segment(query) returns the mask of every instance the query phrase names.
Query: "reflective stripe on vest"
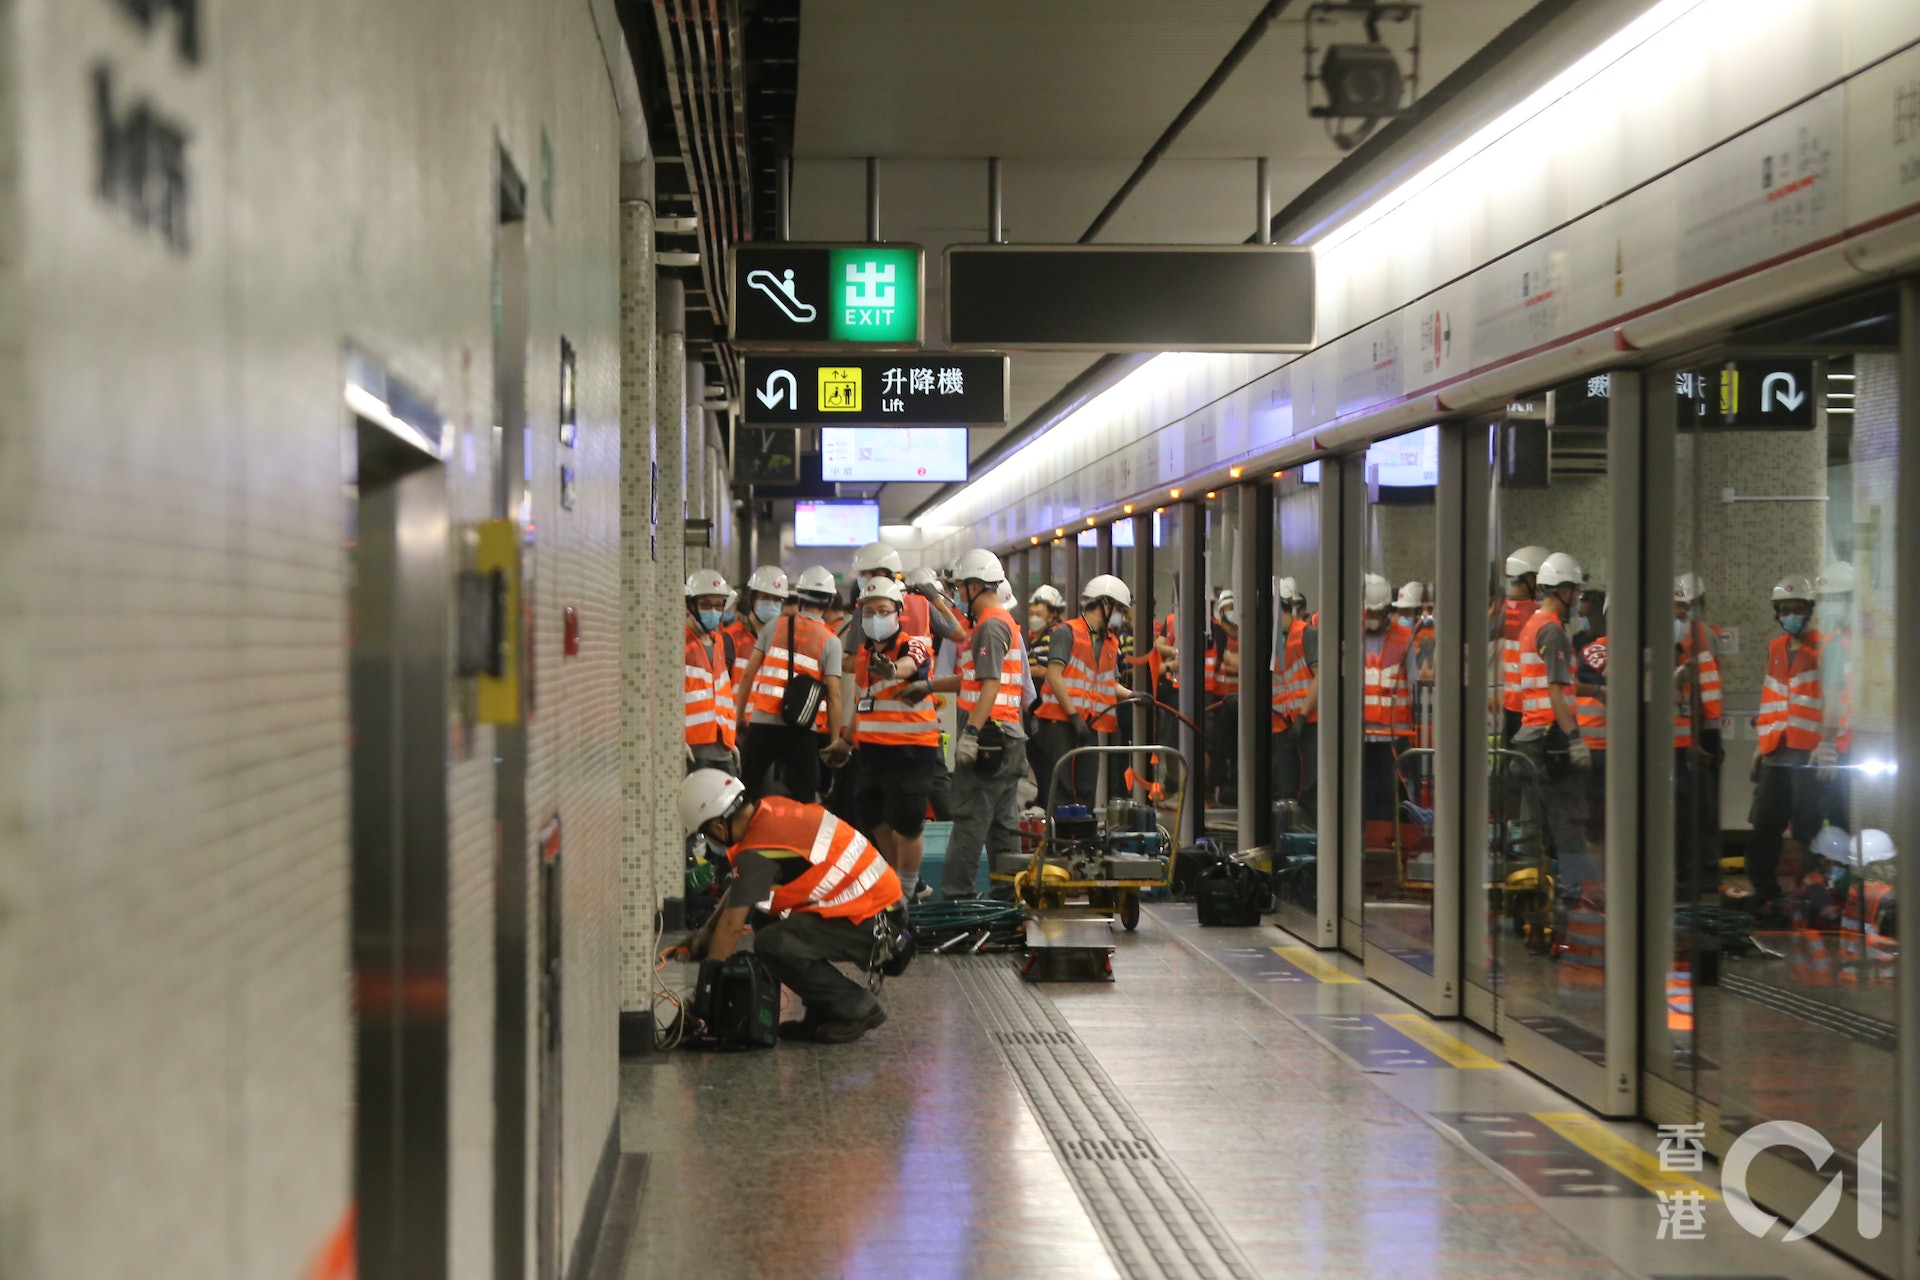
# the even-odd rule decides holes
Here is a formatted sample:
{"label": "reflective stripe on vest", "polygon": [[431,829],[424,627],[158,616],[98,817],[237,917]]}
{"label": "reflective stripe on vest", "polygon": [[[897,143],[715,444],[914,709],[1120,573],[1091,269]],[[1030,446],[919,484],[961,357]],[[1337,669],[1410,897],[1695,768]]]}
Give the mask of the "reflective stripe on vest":
{"label": "reflective stripe on vest", "polygon": [[781,919],[795,912],[864,921],[901,899],[900,881],[875,848],[851,826],[819,806],[778,797],[760,799],[756,813],[741,841],[728,850],[730,862],[744,851],[777,851],[804,856],[813,865],[798,877],[775,888],[769,900],[757,904]]}
{"label": "reflective stripe on vest", "polygon": [[1818,745],[1821,735],[1823,704],[1818,655],[1824,638],[1815,630],[1797,649],[1789,651],[1787,635],[1777,636],[1770,645],[1757,725],[1761,755],[1770,754],[1783,744],[1790,748],[1808,750]]}
{"label": "reflective stripe on vest", "polygon": [[1851,725],[1854,698],[1855,668],[1851,629],[1843,632],[1830,633],[1826,642],[1839,645],[1843,670],[1839,696],[1841,700],[1835,742],[1836,750],[1843,754],[1850,751],[1852,738]]}
{"label": "reflective stripe on vest", "polygon": [[1363,723],[1368,738],[1413,737],[1411,689],[1406,668],[1406,661],[1411,648],[1412,632],[1405,624],[1396,621],[1384,629],[1377,647],[1368,642],[1374,637],[1363,637],[1364,665]]}
{"label": "reflective stripe on vest", "polygon": [[1239,687],[1238,673],[1230,675],[1225,672],[1225,655],[1237,656],[1239,652],[1239,642],[1237,638],[1227,637],[1224,650],[1210,646],[1207,656],[1207,691],[1222,696],[1237,694]]}
{"label": "reflective stripe on vest", "polygon": [[726,666],[724,646],[716,632],[706,644],[693,627],[686,628],[684,659],[684,705],[685,742],[690,745],[718,744],[730,748],[734,745],[737,714],[731,676]]}
{"label": "reflective stripe on vest", "polygon": [[[973,624],[974,631],[989,620],[998,620],[1006,627],[1009,638],[998,677],[999,685],[989,719],[1018,725],[1021,717],[1023,694],[1021,675],[1021,634],[1011,614],[1002,608],[991,606]],[[960,648],[956,669],[962,681],[957,701],[959,718],[964,722],[969,719],[984,687],[984,679],[974,668],[973,645],[970,641]]]}
{"label": "reflective stripe on vest", "polygon": [[1521,685],[1522,675],[1522,651],[1520,638],[1527,624],[1538,610],[1538,603],[1532,600],[1507,600],[1504,607],[1501,647],[1501,660],[1503,679],[1503,706],[1508,711],[1517,713],[1523,710]]}
{"label": "reflective stripe on vest", "polygon": [[[870,665],[876,652],[871,646],[862,645],[855,658],[855,676],[859,697],[855,712],[855,743],[860,746],[940,746],[940,729],[936,701],[929,696],[910,706],[900,696],[912,680],[899,680],[889,671],[876,680]],[[878,656],[889,665],[900,657],[911,657],[917,664],[930,665],[932,655],[926,637],[898,635]]]}
{"label": "reflective stripe on vest", "polygon": [[1548,669],[1541,651],[1539,636],[1549,628],[1562,628],[1561,620],[1550,610],[1538,610],[1528,620],[1519,638],[1521,674],[1521,714],[1523,726],[1552,726],[1555,719],[1549,688]]}
{"label": "reflective stripe on vest", "polygon": [[[1688,636],[1678,649],[1678,666],[1697,656],[1698,718],[1702,731],[1717,727],[1724,713],[1721,674],[1716,657],[1705,640],[1702,627],[1696,623],[1690,628]],[[1674,745],[1678,750],[1694,746],[1695,680],[1689,679],[1677,691],[1677,706],[1674,719]]]}
{"label": "reflective stripe on vest", "polygon": [[[1067,624],[1072,634],[1072,652],[1063,672],[1063,678],[1082,716],[1090,718],[1095,730],[1105,732],[1117,731],[1118,721],[1113,709],[1118,699],[1117,664],[1117,642],[1111,634],[1103,634],[1101,650],[1096,658],[1090,629],[1083,618],[1075,618]],[[1058,703],[1049,680],[1042,687],[1042,702],[1036,713],[1040,718],[1063,722],[1069,719],[1066,709]]]}
{"label": "reflective stripe on vest", "polygon": [[[752,710],[779,717],[790,669],[823,681],[826,677],[822,670],[822,659],[825,646],[832,634],[821,620],[803,614],[779,618],[767,626],[776,629],[756,674],[751,693]],[[793,652],[789,652],[788,639],[792,641]]]}
{"label": "reflective stripe on vest", "polygon": [[746,627],[744,623],[737,620],[721,629],[722,634],[729,635],[733,638],[735,655],[732,668],[733,682],[737,687],[754,650],[758,637]]}
{"label": "reflective stripe on vest", "polygon": [[[1306,658],[1305,637],[1311,626],[1305,619],[1296,619],[1291,623],[1287,637],[1282,675],[1286,700],[1285,711],[1289,718],[1299,718],[1306,703],[1315,675]],[[1306,716],[1306,723],[1313,724],[1319,720],[1318,705]]]}

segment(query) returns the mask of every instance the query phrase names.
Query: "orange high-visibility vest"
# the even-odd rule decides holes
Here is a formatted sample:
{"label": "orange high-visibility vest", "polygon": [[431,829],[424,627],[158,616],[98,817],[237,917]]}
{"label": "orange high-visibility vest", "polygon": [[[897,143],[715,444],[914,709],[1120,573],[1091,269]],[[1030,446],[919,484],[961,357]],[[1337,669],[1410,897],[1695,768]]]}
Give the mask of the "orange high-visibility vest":
{"label": "orange high-visibility vest", "polygon": [[1383,630],[1379,647],[1365,645],[1363,722],[1368,739],[1413,736],[1411,687],[1406,669],[1406,662],[1411,648],[1412,632],[1404,623],[1394,621]]}
{"label": "orange high-visibility vest", "polygon": [[1503,707],[1510,712],[1522,712],[1524,708],[1521,688],[1522,674],[1522,634],[1527,624],[1538,611],[1538,603],[1532,600],[1506,600],[1504,609],[1501,647],[1503,682]]}
{"label": "orange high-visibility vest", "polygon": [[[997,619],[1007,628],[1009,640],[998,675],[999,685],[989,719],[1018,725],[1021,718],[1023,692],[1021,678],[1021,655],[1022,635],[1010,612],[992,605],[973,624],[975,630],[987,621]],[[985,677],[975,670],[971,639],[960,648],[956,668],[962,682],[957,701],[959,720],[963,726],[968,723],[984,686]]]}
{"label": "orange high-visibility vest", "polygon": [[1674,962],[1675,967],[1667,974],[1666,990],[1668,1011],[1667,1024],[1670,1032],[1684,1032],[1691,1033],[1694,1029],[1692,986],[1689,960],[1677,957]]}
{"label": "orange high-visibility vest", "polygon": [[717,743],[731,749],[735,743],[737,713],[731,675],[727,665],[724,642],[719,632],[714,632],[705,643],[694,626],[688,625],[685,632],[684,677],[684,702],[685,742],[690,745]]}
{"label": "orange high-visibility vest", "polygon": [[[804,613],[778,618],[767,626],[773,629],[772,639],[756,674],[751,694],[751,705],[754,710],[778,717],[791,670],[821,680],[839,677],[840,672],[826,673],[821,669],[824,647],[834,635],[821,620]],[[815,727],[820,729],[826,703],[823,697]]]}
{"label": "orange high-visibility vest", "polygon": [[877,653],[888,669],[875,673],[870,664],[876,651],[872,646],[863,644],[855,657],[855,678],[859,696],[855,711],[854,740],[858,746],[918,746],[939,749],[940,743],[937,703],[929,696],[910,706],[901,696],[912,681],[897,679],[889,668],[899,657],[910,657],[918,664],[931,664],[932,654],[927,637],[907,636],[903,631]]}
{"label": "orange high-visibility vest", "polygon": [[1539,642],[1540,633],[1550,627],[1563,628],[1561,621],[1552,611],[1541,609],[1529,617],[1519,639],[1521,671],[1521,705],[1522,727],[1551,726],[1556,722],[1549,691],[1548,671]]}
{"label": "orange high-visibility vest", "polygon": [[[1174,614],[1170,613],[1163,618],[1154,621],[1153,634],[1156,639],[1164,639],[1171,645],[1175,646],[1177,655],[1177,642],[1176,619]],[[1165,659],[1161,657],[1155,671],[1156,688],[1163,675],[1171,687],[1177,689],[1179,685],[1179,676],[1177,672],[1168,672],[1164,671]]]}
{"label": "orange high-visibility vest", "polygon": [[[1112,732],[1119,727],[1114,707],[1118,699],[1117,663],[1119,646],[1111,633],[1104,633],[1100,650],[1096,657],[1090,629],[1083,618],[1075,618],[1066,624],[1072,632],[1072,652],[1063,674],[1065,682],[1074,697],[1081,715],[1089,718],[1095,731]],[[1049,681],[1042,683],[1041,704],[1035,713],[1039,718],[1062,722],[1070,720],[1067,709],[1058,702]]]}
{"label": "orange high-visibility vest", "polygon": [[1892,892],[1891,886],[1877,881],[1851,884],[1844,901],[1840,923],[1842,930],[1860,934],[1874,947],[1893,947],[1896,943],[1881,932],[1878,922],[1883,907],[1887,904]]}
{"label": "orange high-visibility vest", "polygon": [[[1306,658],[1305,639],[1307,632],[1318,627],[1304,619],[1294,619],[1287,634],[1282,671],[1286,701],[1284,713],[1289,721],[1300,717],[1305,706],[1315,675]],[[1316,724],[1320,716],[1317,703],[1312,712],[1306,715],[1306,724]]]}
{"label": "orange high-visibility vest", "polygon": [[1818,631],[1808,631],[1798,649],[1789,651],[1787,635],[1776,636],[1770,645],[1758,719],[1760,755],[1771,754],[1783,744],[1794,749],[1811,750],[1821,739],[1823,697],[1818,656],[1825,637]]}
{"label": "orange high-visibility vest", "polygon": [[1851,745],[1851,721],[1856,671],[1851,629],[1841,632],[1829,633],[1826,642],[1839,644],[1844,671],[1839,694],[1841,701],[1835,741],[1836,750],[1842,753],[1850,752]]}
{"label": "orange high-visibility vest", "polygon": [[805,856],[811,868],[794,879],[776,887],[767,903],[757,904],[780,919],[796,912],[863,922],[902,898],[900,881],[875,848],[851,826],[819,806],[774,796],[759,800],[758,807],[741,841],[727,850],[730,863],[744,851]]}
{"label": "orange high-visibility vest", "polygon": [[[1604,695],[1597,696],[1581,693],[1576,696],[1576,719],[1581,736],[1591,751],[1599,752],[1607,750],[1607,703]],[[1604,673],[1607,654],[1607,638],[1602,636],[1582,648],[1582,656],[1586,657],[1589,665]]]}
{"label": "orange high-visibility vest", "polygon": [[[1697,683],[1699,703],[1699,721],[1703,730],[1717,726],[1723,715],[1722,682],[1717,660],[1706,640],[1703,627],[1698,623],[1691,625],[1687,637],[1678,648],[1678,664],[1697,657]],[[1688,681],[1679,688],[1674,722],[1674,745],[1677,750],[1693,747],[1693,692],[1696,682]]]}
{"label": "orange high-visibility vest", "polygon": [[1239,655],[1239,640],[1221,633],[1226,641],[1224,648],[1216,642],[1210,645],[1206,654],[1205,667],[1205,688],[1208,693],[1224,697],[1238,692],[1239,682],[1237,674],[1229,676],[1224,671],[1226,654]]}
{"label": "orange high-visibility vest", "polygon": [[757,641],[757,635],[748,629],[744,623],[737,619],[732,623],[727,624],[720,629],[720,634],[732,637],[734,647],[734,657],[731,673],[734,685],[738,686]]}

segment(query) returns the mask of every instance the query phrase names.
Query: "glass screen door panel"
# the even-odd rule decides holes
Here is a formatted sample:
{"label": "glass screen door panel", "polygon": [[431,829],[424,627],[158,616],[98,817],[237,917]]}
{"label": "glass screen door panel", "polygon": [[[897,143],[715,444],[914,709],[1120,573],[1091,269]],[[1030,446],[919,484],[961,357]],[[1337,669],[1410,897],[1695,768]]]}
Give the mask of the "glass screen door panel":
{"label": "glass screen door panel", "polygon": [[1318,614],[1320,598],[1321,488],[1316,475],[1310,484],[1298,466],[1274,480],[1273,567],[1274,648],[1267,656],[1274,686],[1267,720],[1274,734],[1271,759],[1270,798],[1274,807],[1275,893],[1280,922],[1298,936],[1320,940],[1319,884],[1321,873],[1318,811],[1319,689],[1320,656]]}

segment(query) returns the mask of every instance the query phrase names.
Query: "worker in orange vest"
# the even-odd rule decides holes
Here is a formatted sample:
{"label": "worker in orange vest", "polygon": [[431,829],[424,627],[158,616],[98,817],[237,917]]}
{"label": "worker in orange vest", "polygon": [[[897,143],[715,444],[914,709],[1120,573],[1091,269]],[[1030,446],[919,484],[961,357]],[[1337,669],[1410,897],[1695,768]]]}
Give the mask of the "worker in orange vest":
{"label": "worker in orange vest", "polygon": [[[1131,606],[1131,592],[1117,576],[1102,573],[1091,578],[1081,590],[1081,615],[1055,628],[1048,639],[1046,674],[1041,693],[1037,730],[1031,749],[1043,807],[1047,804],[1055,763],[1076,747],[1098,745],[1098,735],[1118,730],[1115,708],[1119,696],[1117,643],[1109,628],[1120,610]],[[1099,756],[1079,756],[1062,782],[1062,802],[1092,805],[1096,794]]]}
{"label": "worker in orange vest", "polygon": [[950,786],[936,704],[927,696],[934,655],[930,638],[905,632],[905,595],[900,584],[887,576],[869,576],[858,599],[861,640],[854,659],[854,710],[851,722],[837,729],[825,761],[836,768],[852,759],[852,804],[860,830],[870,833],[905,887],[916,888],[924,849],[924,825],[931,805],[938,813],[947,811]]}
{"label": "worker in orange vest", "polygon": [[682,828],[725,850],[733,878],[715,912],[686,946],[692,958],[722,960],[736,951],[751,912],[757,911],[753,951],[772,977],[794,992],[804,1004],[804,1018],[780,1024],[782,1039],[845,1044],[886,1022],[886,1014],[868,988],[837,970],[836,960],[869,972],[891,957],[890,973],[902,965],[905,908],[899,879],[873,846],[852,827],[820,806],[780,797],[755,798],[741,780],[718,770],[699,770],[687,776],[679,790],[677,808]]}
{"label": "worker in orange vest", "polygon": [[[819,795],[821,753],[828,727],[841,722],[842,672],[842,643],[824,622],[824,610],[835,589],[831,573],[821,566],[812,566],[795,580],[792,593],[799,608],[764,625],[738,687],[747,691],[749,697],[740,700],[742,776],[755,795],[779,791],[810,803]],[[787,691],[798,679],[824,685],[814,713],[798,724],[788,722]]]}
{"label": "worker in orange vest", "polygon": [[684,678],[684,730],[687,767],[734,769],[737,713],[732,680],[733,646],[721,617],[730,590],[723,576],[711,569],[696,569],[689,574],[684,587],[688,618],[685,629]]}
{"label": "worker in orange vest", "polygon": [[1208,711],[1202,720],[1207,732],[1207,774],[1210,790],[1216,802],[1226,807],[1236,803],[1237,785],[1239,689],[1239,629],[1237,608],[1232,591],[1224,588],[1217,593],[1213,607],[1205,661],[1205,685]]}
{"label": "worker in orange vest", "polygon": [[1396,765],[1400,752],[1411,745],[1414,732],[1411,683],[1408,668],[1413,637],[1410,628],[1393,617],[1391,588],[1383,577],[1366,573],[1362,586],[1363,699],[1361,765],[1364,821],[1395,822],[1398,810]]}
{"label": "worker in orange vest", "polygon": [[1310,827],[1314,820],[1317,772],[1319,634],[1308,615],[1307,600],[1293,577],[1281,577],[1275,588],[1281,611],[1276,631],[1272,709],[1274,798],[1298,803],[1302,820]]}
{"label": "worker in orange vest", "polygon": [[1755,722],[1760,742],[1752,769],[1751,833],[1746,854],[1746,869],[1753,887],[1755,912],[1767,910],[1782,892],[1776,871],[1787,831],[1804,847],[1820,829],[1825,787],[1820,773],[1837,765],[1837,754],[1822,676],[1823,634],[1811,625],[1816,589],[1806,577],[1792,574],[1775,585],[1771,594],[1776,620],[1782,631],[1769,645],[1759,712]]}
{"label": "worker in orange vest", "polygon": [[1521,632],[1538,607],[1538,572],[1549,553],[1545,547],[1529,545],[1512,552],[1505,560],[1507,587],[1506,599],[1497,609],[1493,627],[1500,647],[1500,679],[1497,696],[1503,711],[1503,743],[1511,745],[1521,725],[1522,702],[1521,687]]}
{"label": "worker in orange vest", "polygon": [[[1574,649],[1576,715],[1579,733],[1591,754],[1591,764],[1585,775],[1585,837],[1589,850],[1597,855],[1605,850],[1606,768],[1608,745],[1608,711],[1606,678],[1609,648],[1607,632],[1607,592],[1591,585],[1580,594],[1575,628],[1570,638]],[[1598,878],[1597,866],[1589,878]]]}
{"label": "worker in orange vest", "polygon": [[1528,781],[1544,781],[1543,802],[1556,859],[1572,858],[1584,852],[1585,781],[1573,774],[1592,769],[1594,756],[1579,730],[1574,650],[1566,625],[1575,608],[1585,575],[1579,563],[1566,553],[1552,553],[1543,560],[1535,576],[1542,593],[1538,608],[1525,624],[1519,639],[1521,671],[1521,722],[1513,737],[1512,749],[1526,756],[1534,766]]}
{"label": "worker in orange vest", "polygon": [[790,588],[787,573],[777,565],[763,565],[754,569],[748,579],[744,598],[739,601],[735,618],[726,626],[734,644],[735,656],[732,676],[738,699],[744,703],[749,686],[744,679],[748,663],[764,627],[786,612],[790,612]]}
{"label": "worker in orange vest", "polygon": [[1675,577],[1673,590],[1674,686],[1673,741],[1675,757],[1676,882],[1684,895],[1710,891],[1718,885],[1718,853],[1720,844],[1719,773],[1725,754],[1722,744],[1723,693],[1716,632],[1703,620],[1705,585],[1697,574],[1683,573]]}

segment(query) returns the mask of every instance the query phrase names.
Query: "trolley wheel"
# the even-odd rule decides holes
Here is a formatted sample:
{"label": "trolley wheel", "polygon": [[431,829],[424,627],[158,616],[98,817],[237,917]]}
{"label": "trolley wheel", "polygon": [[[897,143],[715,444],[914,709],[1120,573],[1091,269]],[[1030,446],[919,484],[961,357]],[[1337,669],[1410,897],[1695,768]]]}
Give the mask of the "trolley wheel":
{"label": "trolley wheel", "polygon": [[1141,910],[1138,890],[1121,891],[1120,920],[1125,930],[1129,932],[1136,930],[1139,923]]}

